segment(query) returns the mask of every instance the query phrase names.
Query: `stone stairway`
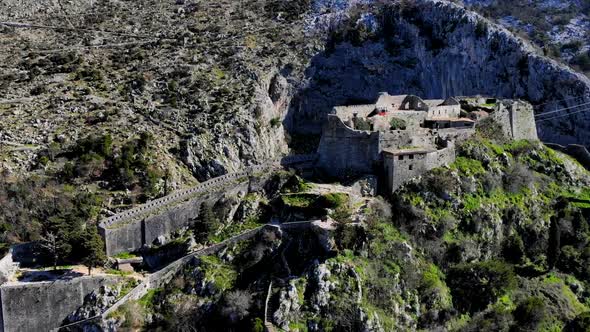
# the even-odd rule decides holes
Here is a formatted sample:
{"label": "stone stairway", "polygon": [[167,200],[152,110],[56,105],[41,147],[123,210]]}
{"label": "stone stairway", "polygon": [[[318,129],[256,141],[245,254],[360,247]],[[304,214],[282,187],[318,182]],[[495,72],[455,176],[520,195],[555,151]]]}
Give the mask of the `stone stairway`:
{"label": "stone stairway", "polygon": [[270,319],[271,319],[273,311],[270,305],[270,302],[272,294],[272,286],[273,284],[272,279],[269,285],[265,302],[264,321],[265,331],[269,332],[273,332],[277,330],[276,329],[275,327],[272,323]]}

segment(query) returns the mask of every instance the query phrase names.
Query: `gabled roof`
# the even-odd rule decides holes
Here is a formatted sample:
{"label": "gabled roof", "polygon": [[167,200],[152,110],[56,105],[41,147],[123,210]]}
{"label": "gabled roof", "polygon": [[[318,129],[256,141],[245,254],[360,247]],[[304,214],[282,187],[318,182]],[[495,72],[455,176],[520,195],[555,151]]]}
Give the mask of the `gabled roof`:
{"label": "gabled roof", "polygon": [[424,100],[424,101],[429,107],[433,107],[440,106],[445,102],[445,100],[439,99],[432,99],[430,100]]}
{"label": "gabled roof", "polygon": [[401,106],[405,99],[406,99],[407,95],[402,95],[392,96],[387,93],[380,93],[380,94],[375,104],[376,108],[394,109],[397,110]]}

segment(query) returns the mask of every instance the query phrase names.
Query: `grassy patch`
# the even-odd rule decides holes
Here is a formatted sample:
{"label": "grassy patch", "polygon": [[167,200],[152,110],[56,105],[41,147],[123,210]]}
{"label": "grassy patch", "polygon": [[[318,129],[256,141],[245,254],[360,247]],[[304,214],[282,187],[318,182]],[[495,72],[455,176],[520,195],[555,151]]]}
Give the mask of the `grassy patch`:
{"label": "grassy patch", "polygon": [[112,275],[127,276],[131,274],[133,273],[128,271],[123,271],[115,269],[108,269],[104,272]]}
{"label": "grassy patch", "polygon": [[219,243],[245,231],[254,229],[263,225],[257,217],[251,217],[240,223],[234,223],[229,226],[225,228],[218,234],[211,234],[208,238],[210,242],[215,243]]}
{"label": "grassy patch", "polygon": [[130,259],[138,257],[137,255],[127,252],[123,252],[116,255],[112,257],[122,259]]}
{"label": "grassy patch", "polygon": [[444,281],[445,276],[439,269],[436,265],[430,263],[425,270],[422,275],[421,281],[421,285],[424,294],[426,294],[431,297],[436,294],[438,305],[441,308],[447,308],[452,307],[452,298],[449,289]]}
{"label": "grassy patch", "polygon": [[292,194],[282,195],[281,198],[282,202],[287,206],[304,208],[311,207],[316,201],[319,195],[311,194],[297,193],[299,194]]}
{"label": "grassy patch", "polygon": [[334,209],[344,205],[348,204],[349,198],[348,194],[342,193],[330,193],[322,196],[322,203],[325,207]]}
{"label": "grassy patch", "polygon": [[138,300],[138,302],[141,306],[145,308],[149,308],[153,307],[155,297],[161,292],[164,290],[161,288],[157,288],[155,289],[150,289],[143,297]]}
{"label": "grassy patch", "polygon": [[233,288],[234,285],[237,278],[237,273],[234,268],[230,265],[224,262],[216,256],[210,255],[212,256],[201,256],[200,259],[201,262],[200,267],[205,275],[205,281],[212,282],[218,291],[224,291]]}
{"label": "grassy patch", "polygon": [[123,284],[122,284],[119,296],[119,298],[121,298],[128,294],[128,293],[138,285],[138,281],[135,279],[128,278]]}
{"label": "grassy patch", "polygon": [[480,161],[463,157],[457,157],[455,162],[451,166],[451,168],[456,169],[463,173],[467,175],[478,175],[483,174],[486,172],[481,162]]}

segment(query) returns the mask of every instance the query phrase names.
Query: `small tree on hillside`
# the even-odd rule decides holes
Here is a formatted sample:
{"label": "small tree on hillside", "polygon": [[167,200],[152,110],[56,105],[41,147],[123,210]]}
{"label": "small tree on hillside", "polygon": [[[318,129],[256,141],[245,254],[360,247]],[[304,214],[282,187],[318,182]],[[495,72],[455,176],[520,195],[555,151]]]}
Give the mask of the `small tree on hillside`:
{"label": "small tree on hillside", "polygon": [[90,227],[86,232],[83,237],[84,241],[82,246],[84,253],[83,264],[88,267],[88,273],[90,276],[92,268],[102,266],[106,260],[106,255],[104,251],[104,243],[97,231],[95,227]]}
{"label": "small tree on hillside", "polygon": [[54,271],[57,269],[57,263],[62,255],[61,244],[57,236],[52,232],[48,232],[45,236],[41,236],[39,243],[43,251],[47,253],[52,259]]}
{"label": "small tree on hillside", "polygon": [[198,219],[193,227],[193,231],[196,242],[203,243],[207,241],[209,235],[219,227],[220,223],[215,213],[211,204],[205,202],[201,206],[199,213]]}

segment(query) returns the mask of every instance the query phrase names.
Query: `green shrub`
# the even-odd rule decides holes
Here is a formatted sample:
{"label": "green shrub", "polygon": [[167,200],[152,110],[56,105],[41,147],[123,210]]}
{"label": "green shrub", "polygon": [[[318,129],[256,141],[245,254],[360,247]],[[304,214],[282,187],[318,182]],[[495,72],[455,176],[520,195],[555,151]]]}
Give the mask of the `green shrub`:
{"label": "green shrub", "polygon": [[516,264],[523,263],[526,257],[524,244],[522,239],[518,233],[516,233],[509,236],[504,242],[502,248],[502,255],[508,262]]}
{"label": "green shrub", "polygon": [[462,312],[476,312],[485,309],[487,305],[496,301],[503,294],[516,286],[516,278],[512,266],[500,261],[487,261],[476,263],[463,263],[452,267],[449,271],[447,279],[453,298],[457,300],[455,304],[458,309]]}
{"label": "green shrub", "polygon": [[565,331],[572,332],[579,332],[577,331],[585,332],[589,332],[590,330],[590,312],[584,312],[576,317],[573,321],[569,323],[567,327],[563,330]]}
{"label": "green shrub", "polygon": [[525,330],[530,330],[534,331],[541,322],[546,316],[546,306],[543,299],[539,297],[530,297],[518,305],[514,312],[514,316],[519,326]]}
{"label": "green shrub", "polygon": [[405,130],[407,125],[406,121],[402,119],[393,117],[390,121],[390,129],[393,130]]}
{"label": "green shrub", "polygon": [[431,303],[435,307],[438,309],[448,308],[452,306],[452,300],[449,289],[444,281],[445,277],[436,265],[430,263],[423,273],[420,284],[420,288],[422,296],[423,302]]}
{"label": "green shrub", "polygon": [[290,178],[281,189],[282,194],[283,193],[299,193],[308,191],[314,187],[309,183],[303,179],[295,175]]}
{"label": "green shrub", "polygon": [[50,162],[49,157],[45,156],[41,156],[39,159],[39,164],[43,166],[45,166]]}
{"label": "green shrub", "polygon": [[457,157],[455,161],[450,167],[455,168],[461,172],[467,175],[478,175],[486,173],[485,169],[480,161],[463,157]]}
{"label": "green shrub", "polygon": [[264,323],[262,319],[258,317],[256,317],[253,323],[252,330],[252,332],[264,332],[265,330]]}
{"label": "green shrub", "polygon": [[497,142],[506,142],[507,140],[501,125],[491,117],[489,117],[482,120],[477,124],[476,128],[476,132],[479,137]]}
{"label": "green shrub", "polygon": [[270,126],[273,128],[279,127],[281,123],[280,118],[276,117],[270,120]]}
{"label": "green shrub", "polygon": [[343,193],[329,193],[322,196],[322,205],[326,207],[327,208],[335,209],[342,206],[346,204],[348,204],[349,198],[347,194]]}
{"label": "green shrub", "polygon": [[311,207],[317,200],[319,196],[315,194],[311,194],[299,193],[300,194],[295,194],[281,195],[281,199],[284,204],[288,206],[304,208]]}
{"label": "green shrub", "polygon": [[341,205],[333,211],[330,215],[331,218],[341,223],[349,223],[351,222],[352,212],[346,205]]}
{"label": "green shrub", "polygon": [[353,129],[364,131],[370,131],[371,129],[371,124],[366,120],[362,118],[358,118],[358,117],[353,119],[354,126],[355,128]]}

